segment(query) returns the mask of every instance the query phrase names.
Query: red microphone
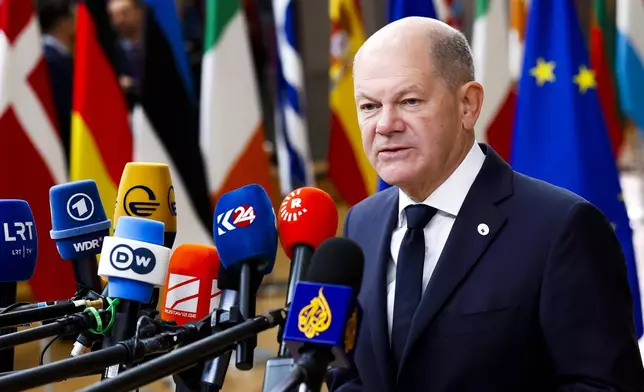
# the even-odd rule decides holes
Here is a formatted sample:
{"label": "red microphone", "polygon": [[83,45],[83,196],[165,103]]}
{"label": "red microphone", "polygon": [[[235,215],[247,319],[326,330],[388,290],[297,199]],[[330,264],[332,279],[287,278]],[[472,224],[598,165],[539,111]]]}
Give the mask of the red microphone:
{"label": "red microphone", "polygon": [[[329,194],[320,189],[313,187],[302,187],[291,192],[282,202],[277,220],[278,231],[281,244],[287,256],[292,259],[289,275],[289,280],[286,298],[287,305],[292,301],[296,284],[306,276],[314,250],[325,240],[336,235],[338,223],[338,212],[335,203]],[[281,327],[278,336],[280,347],[279,357],[285,358],[289,356],[287,346],[281,341],[282,331]]]}
{"label": "red microphone", "polygon": [[313,187],[302,187],[291,192],[283,201],[280,207],[277,225],[281,244],[289,258],[294,259],[295,250],[307,246],[315,250],[325,239],[336,236],[338,221],[338,213],[335,203],[329,194],[320,189]]}
{"label": "red microphone", "polygon": [[219,304],[219,297],[222,293],[217,287],[217,281],[220,265],[219,254],[214,246],[195,244],[182,244],[175,249],[170,260],[165,286],[165,297],[164,308],[160,315],[164,321],[174,321],[179,325],[183,325],[189,322],[200,320],[212,312]]}

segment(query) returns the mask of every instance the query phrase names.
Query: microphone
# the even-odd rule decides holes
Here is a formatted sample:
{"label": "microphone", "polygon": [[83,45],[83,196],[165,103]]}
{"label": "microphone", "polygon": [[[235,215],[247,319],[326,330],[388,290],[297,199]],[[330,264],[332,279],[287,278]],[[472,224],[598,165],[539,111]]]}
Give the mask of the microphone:
{"label": "microphone", "polygon": [[[221,292],[220,300],[218,309],[216,309],[211,318],[211,324],[212,334],[215,334],[239,322],[239,277],[233,275],[224,268],[219,269],[218,283],[218,287]],[[213,359],[206,361],[201,379],[202,381],[202,388],[201,392],[216,392],[223,388],[224,381],[230,361],[232,350],[228,350],[221,355]],[[255,276],[251,284],[251,292],[256,293],[261,283],[263,276]]]}
{"label": "microphone", "polygon": [[34,273],[38,254],[37,235],[33,214],[28,203],[23,200],[6,199],[0,201],[0,228],[3,232],[0,236],[0,282],[7,287],[13,286],[14,298],[16,282],[30,280]]}
{"label": "microphone", "polygon": [[[112,226],[116,229],[121,216],[139,217],[162,222],[165,228],[163,246],[167,248],[173,248],[177,230],[177,217],[174,188],[172,182],[169,165],[160,163],[136,162],[130,162],[125,165],[117,192],[116,203]],[[159,297],[159,288],[154,288],[150,303],[144,305],[143,309],[153,310],[157,308]]]}
{"label": "microphone", "polygon": [[82,180],[53,186],[49,190],[52,227],[50,234],[51,239],[55,240],[58,251],[62,259],[71,261],[75,276],[78,291],[82,297],[90,290],[100,294],[102,288],[101,281],[97,273],[98,267],[96,257],[101,251],[103,238],[109,235],[111,221],[107,219],[99,194],[97,185],[94,180]]}
{"label": "microphone", "polygon": [[174,321],[178,325],[184,325],[189,322],[201,319],[207,316],[218,306],[221,293],[217,286],[217,278],[219,274],[219,256],[215,247],[210,245],[182,244],[175,249],[170,260],[165,286],[165,305],[160,317],[165,321]]}
{"label": "microphone", "polygon": [[361,314],[357,299],[362,281],[364,258],[363,252],[354,241],[344,237],[328,239],[321,244],[314,254],[311,267],[306,280],[297,284],[285,326],[284,338],[295,361],[296,368],[281,384],[275,387],[272,391],[287,391],[303,382],[310,391],[319,391],[327,370],[327,366],[348,368],[352,366],[354,348]]}
{"label": "microphone", "polygon": [[[5,307],[5,311],[10,310],[11,307],[15,307],[17,282],[30,280],[34,273],[38,254],[37,233],[32,211],[28,203],[23,200],[7,199],[0,202],[0,306]],[[0,354],[0,365],[4,371],[13,370],[14,354],[15,349],[11,348]],[[0,335],[16,332],[16,327],[0,331]]]}
{"label": "microphone", "polygon": [[[179,326],[205,318],[218,306],[221,293],[217,286],[217,280],[219,273],[219,256],[215,247],[210,245],[182,244],[175,249],[170,260],[165,286],[165,300],[161,318],[165,321],[175,322]],[[203,365],[199,365],[173,375],[177,392],[199,390]]]}
{"label": "microphone", "polygon": [[120,218],[124,216],[139,217],[162,222],[165,228],[163,242],[163,247],[172,248],[175,242],[177,227],[177,216],[175,198],[169,166],[161,163],[135,162],[130,162],[125,165],[117,192],[113,222],[113,226],[116,230]]}
{"label": "microphone", "polygon": [[[313,252],[323,241],[336,235],[338,223],[338,213],[335,203],[329,194],[320,189],[313,187],[302,187],[291,192],[284,200],[279,208],[278,229],[281,244],[287,256],[292,260],[289,275],[289,280],[286,298],[286,304],[292,303],[295,285],[307,274]],[[283,357],[289,354],[286,345],[282,343],[280,349],[279,355]],[[281,332],[277,338],[281,340]]]}
{"label": "microphone", "polygon": [[[172,248],[175,240],[177,223],[174,190],[168,165],[159,163],[135,162],[130,162],[125,165],[117,191],[115,207],[112,226],[115,230],[121,217],[126,216],[145,218],[163,223],[165,230],[163,236],[163,247]],[[76,356],[86,353],[96,342],[101,340],[101,336],[86,334],[79,335],[72,349],[71,356]],[[157,307],[159,296],[159,289],[155,287],[149,304],[144,304],[142,308],[153,312]],[[107,283],[103,295],[108,291],[109,283]]]}
{"label": "microphone", "polygon": [[[221,263],[231,274],[239,276],[239,310],[242,321],[249,319],[255,316],[255,297],[256,291],[252,290],[251,283],[271,272],[274,265],[277,251],[277,242],[276,217],[270,200],[264,188],[256,184],[250,184],[224,194],[219,198],[215,209],[214,240],[220,256]],[[236,367],[240,370],[250,370],[253,366],[253,351],[257,344],[257,338],[254,336],[246,340],[239,342],[236,349]]]}
{"label": "microphone", "polygon": [[[326,239],[336,235],[338,223],[338,213],[334,202],[330,195],[320,189],[313,187],[303,187],[295,190],[286,196],[280,207],[278,217],[278,231],[281,244],[286,254],[291,260],[288,285],[286,296],[286,305],[291,303],[296,285],[306,276],[314,250]],[[279,327],[277,338],[280,345],[277,358],[272,358],[267,361],[264,375],[263,390],[267,391],[286,377],[290,372],[294,363],[293,358],[289,355],[287,345],[282,339],[283,329]]]}
{"label": "microphone", "polygon": [[[169,261],[170,249],[162,245],[164,240],[164,223],[156,221],[137,217],[121,216],[113,236],[105,237],[98,272],[99,276],[108,277],[109,281],[108,295],[112,298],[119,298],[120,302],[117,308],[116,320],[112,328],[103,340],[103,348],[113,346],[117,342],[131,338],[135,334],[140,305],[149,303],[153,293],[154,286],[162,286],[165,282]],[[114,377],[127,368],[125,364],[109,366],[102,379]]]}

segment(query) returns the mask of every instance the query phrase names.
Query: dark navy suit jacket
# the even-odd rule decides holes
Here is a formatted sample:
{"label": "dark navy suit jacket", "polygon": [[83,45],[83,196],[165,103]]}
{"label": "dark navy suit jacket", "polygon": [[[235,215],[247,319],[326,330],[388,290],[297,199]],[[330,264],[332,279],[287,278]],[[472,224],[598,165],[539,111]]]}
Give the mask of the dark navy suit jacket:
{"label": "dark navy suit jacket", "polygon": [[57,48],[51,45],[44,45],[44,56],[48,69],[54,104],[57,116],[57,120],[67,160],[69,163],[72,106],[73,63],[72,57],[69,54],[63,53]]}
{"label": "dark navy suit jacket", "polygon": [[[644,371],[634,331],[632,304],[624,257],[610,224],[599,210],[576,194],[514,172],[488,145],[480,144],[487,158],[465,200],[412,322],[409,338],[398,374],[392,372],[386,316],[386,271],[390,258],[390,240],[398,215],[398,188],[394,187],[371,196],[350,209],[345,222],[344,235],[358,242],[365,254],[364,275],[359,300],[364,312],[355,351],[355,370],[330,370],[327,381],[330,391],[349,392],[412,391],[435,392],[621,391],[626,392],[644,391]],[[481,222],[489,226],[489,233],[482,235],[477,228]]]}

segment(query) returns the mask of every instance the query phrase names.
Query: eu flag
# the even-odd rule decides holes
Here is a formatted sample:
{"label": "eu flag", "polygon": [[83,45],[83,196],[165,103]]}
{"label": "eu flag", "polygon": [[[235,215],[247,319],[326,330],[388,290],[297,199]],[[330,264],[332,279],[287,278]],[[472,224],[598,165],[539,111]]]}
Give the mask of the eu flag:
{"label": "eu flag", "polygon": [[[412,16],[416,16],[427,17],[436,19],[437,15],[434,6],[433,0],[389,0],[388,7],[388,20],[390,23],[399,19]],[[382,191],[392,186],[380,178],[379,178],[377,191]]]}
{"label": "eu flag", "polygon": [[611,150],[611,145],[597,94],[595,75],[589,64],[589,58],[579,25],[573,0],[533,0],[527,26],[524,64],[520,82],[511,162],[515,170],[567,189],[581,196],[599,208],[613,224],[627,262],[628,278],[633,298],[635,327],[638,338],[643,334],[641,303],[632,238],[632,233],[620,186],[617,166]]}

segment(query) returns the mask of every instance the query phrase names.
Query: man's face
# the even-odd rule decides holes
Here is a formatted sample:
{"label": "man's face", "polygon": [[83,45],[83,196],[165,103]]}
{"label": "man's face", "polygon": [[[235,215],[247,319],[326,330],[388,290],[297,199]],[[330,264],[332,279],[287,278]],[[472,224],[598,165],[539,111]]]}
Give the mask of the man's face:
{"label": "man's face", "polygon": [[448,158],[454,149],[458,138],[462,137],[460,107],[457,91],[450,89],[444,80],[438,77],[432,66],[428,48],[424,46],[415,47],[407,42],[400,45],[389,45],[385,48],[366,51],[358,59],[354,72],[354,88],[364,151],[380,177],[389,184],[405,187],[412,186],[426,178],[438,175],[443,172]]}
{"label": "man's face", "polygon": [[141,28],[142,18],[142,11],[136,7],[133,1],[129,0],[109,0],[108,9],[114,28],[121,37],[129,39],[135,37]]}

